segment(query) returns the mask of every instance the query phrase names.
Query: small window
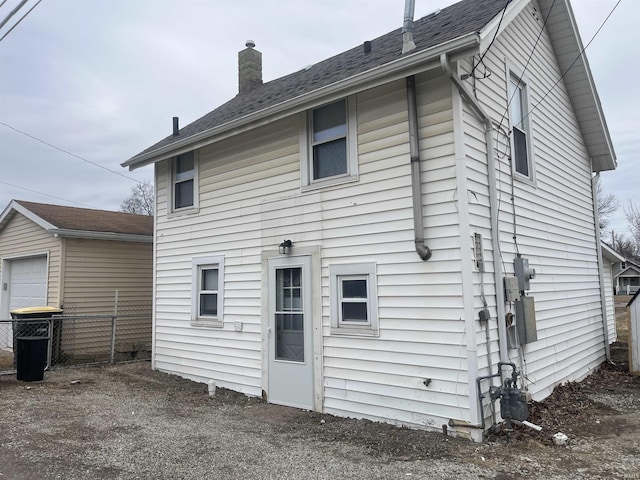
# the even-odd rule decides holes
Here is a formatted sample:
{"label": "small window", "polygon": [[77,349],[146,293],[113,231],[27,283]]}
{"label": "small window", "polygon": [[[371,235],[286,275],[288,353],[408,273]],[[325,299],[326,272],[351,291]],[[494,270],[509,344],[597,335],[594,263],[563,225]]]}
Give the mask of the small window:
{"label": "small window", "polygon": [[513,169],[519,174],[533,180],[531,138],[529,125],[527,85],[522,78],[517,77],[512,74],[509,81],[510,117],[512,135],[511,140]]}
{"label": "small window", "polygon": [[191,319],[193,324],[207,326],[223,326],[223,297],[224,275],[224,266],[223,257],[207,257],[194,259],[192,263],[192,314]]}
{"label": "small window", "polygon": [[368,335],[377,335],[378,329],[376,268],[374,263],[361,264],[335,265],[330,267],[330,280],[332,315],[331,321],[333,333]]}
{"label": "small window", "polygon": [[171,188],[172,200],[172,211],[175,212],[197,208],[197,157],[196,152],[192,151],[176,156],[172,162]]}
{"label": "small window", "polygon": [[304,115],[301,128],[301,160],[302,184],[303,188],[314,188],[357,180],[357,145],[355,111],[355,97],[350,97],[311,110]]}

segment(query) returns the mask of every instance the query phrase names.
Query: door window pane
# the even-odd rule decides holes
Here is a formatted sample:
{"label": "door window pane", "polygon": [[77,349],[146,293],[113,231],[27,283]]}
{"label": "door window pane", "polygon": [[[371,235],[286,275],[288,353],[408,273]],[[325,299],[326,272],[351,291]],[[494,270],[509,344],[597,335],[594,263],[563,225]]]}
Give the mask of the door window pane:
{"label": "door window pane", "polygon": [[276,300],[275,324],[276,328],[275,337],[275,359],[304,362],[304,317],[302,300],[302,267],[293,268],[283,268],[275,270],[276,282],[275,290]]}

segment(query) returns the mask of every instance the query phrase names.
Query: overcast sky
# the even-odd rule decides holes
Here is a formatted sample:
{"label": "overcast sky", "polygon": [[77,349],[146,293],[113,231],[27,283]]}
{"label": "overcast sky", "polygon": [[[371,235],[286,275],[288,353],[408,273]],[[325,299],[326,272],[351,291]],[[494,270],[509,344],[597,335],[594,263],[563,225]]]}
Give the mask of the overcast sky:
{"label": "overcast sky", "polygon": [[[118,165],[172,132],[171,117],[178,116],[183,127],[237,94],[237,53],[249,38],[263,54],[263,80],[268,81],[302,68],[402,26],[404,0],[180,0],[43,0],[23,21],[0,42],[0,122],[118,173],[113,173],[52,148],[0,124],[0,212],[12,199],[117,210],[137,181],[153,180],[152,166],[130,172]],[[605,191],[613,193],[623,202],[638,197],[640,182],[640,80],[635,78],[640,72],[640,0],[624,0],[586,51],[618,156],[618,170],[602,174]],[[584,44],[589,41],[618,0],[573,0],[573,7]],[[451,4],[453,0],[416,0],[416,18]],[[29,0],[19,13],[0,30],[0,37],[38,0]],[[618,233],[626,232],[626,222],[621,208],[612,224]],[[0,9],[0,22],[20,1],[9,0]]]}

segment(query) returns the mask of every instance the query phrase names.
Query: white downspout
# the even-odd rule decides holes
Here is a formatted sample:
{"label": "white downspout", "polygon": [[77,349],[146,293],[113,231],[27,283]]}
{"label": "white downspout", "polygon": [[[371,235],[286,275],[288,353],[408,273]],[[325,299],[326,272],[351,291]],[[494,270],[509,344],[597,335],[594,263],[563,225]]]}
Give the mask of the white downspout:
{"label": "white downspout", "polygon": [[473,95],[468,92],[462,82],[453,72],[449,64],[447,54],[441,54],[440,59],[442,69],[459,91],[460,95],[469,105],[485,126],[485,140],[487,148],[487,164],[491,229],[491,239],[493,254],[494,277],[496,293],[496,304],[500,362],[510,362],[507,350],[507,337],[505,319],[505,302],[503,284],[503,275],[500,251],[499,234],[499,227],[497,195],[495,151],[493,137],[493,128],[491,119]]}
{"label": "white downspout", "polygon": [[611,364],[613,363],[611,357],[606,306],[606,299],[604,283],[603,268],[602,250],[600,247],[600,235],[599,218],[597,192],[597,188],[596,184],[599,178],[600,174],[599,172],[594,176],[592,176],[591,186],[595,228],[595,235],[597,255],[600,293],[601,299],[601,304],[603,323],[603,329],[605,349],[605,354],[607,362]]}
{"label": "white downspout", "polygon": [[432,255],[432,250],[425,244],[423,215],[424,211],[422,204],[421,162],[419,148],[417,106],[417,97],[415,76],[406,77],[406,87],[408,118],[411,173],[413,214],[414,226],[414,240],[416,252],[423,261],[427,261]]}

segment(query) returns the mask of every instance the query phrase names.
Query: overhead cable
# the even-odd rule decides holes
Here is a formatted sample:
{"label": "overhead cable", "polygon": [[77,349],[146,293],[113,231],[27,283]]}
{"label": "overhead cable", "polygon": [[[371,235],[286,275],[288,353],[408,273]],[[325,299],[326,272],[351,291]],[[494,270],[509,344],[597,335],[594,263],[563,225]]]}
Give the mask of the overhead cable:
{"label": "overhead cable", "polygon": [[26,136],[52,148],[83,161],[92,165],[120,176],[137,183],[141,184],[144,183],[132,177],[127,176],[120,172],[116,171],[92,161],[86,159],[80,156],[70,152],[57,146],[47,142],[37,137],[14,127],[1,121],[0,120],[0,124],[8,128]]}
{"label": "overhead cable", "polygon": [[[38,0],[36,4],[23,15],[6,33],[0,38],[0,42],[10,33],[21,21],[35,9],[42,0]],[[11,15],[7,17],[0,27],[4,25]]]}

